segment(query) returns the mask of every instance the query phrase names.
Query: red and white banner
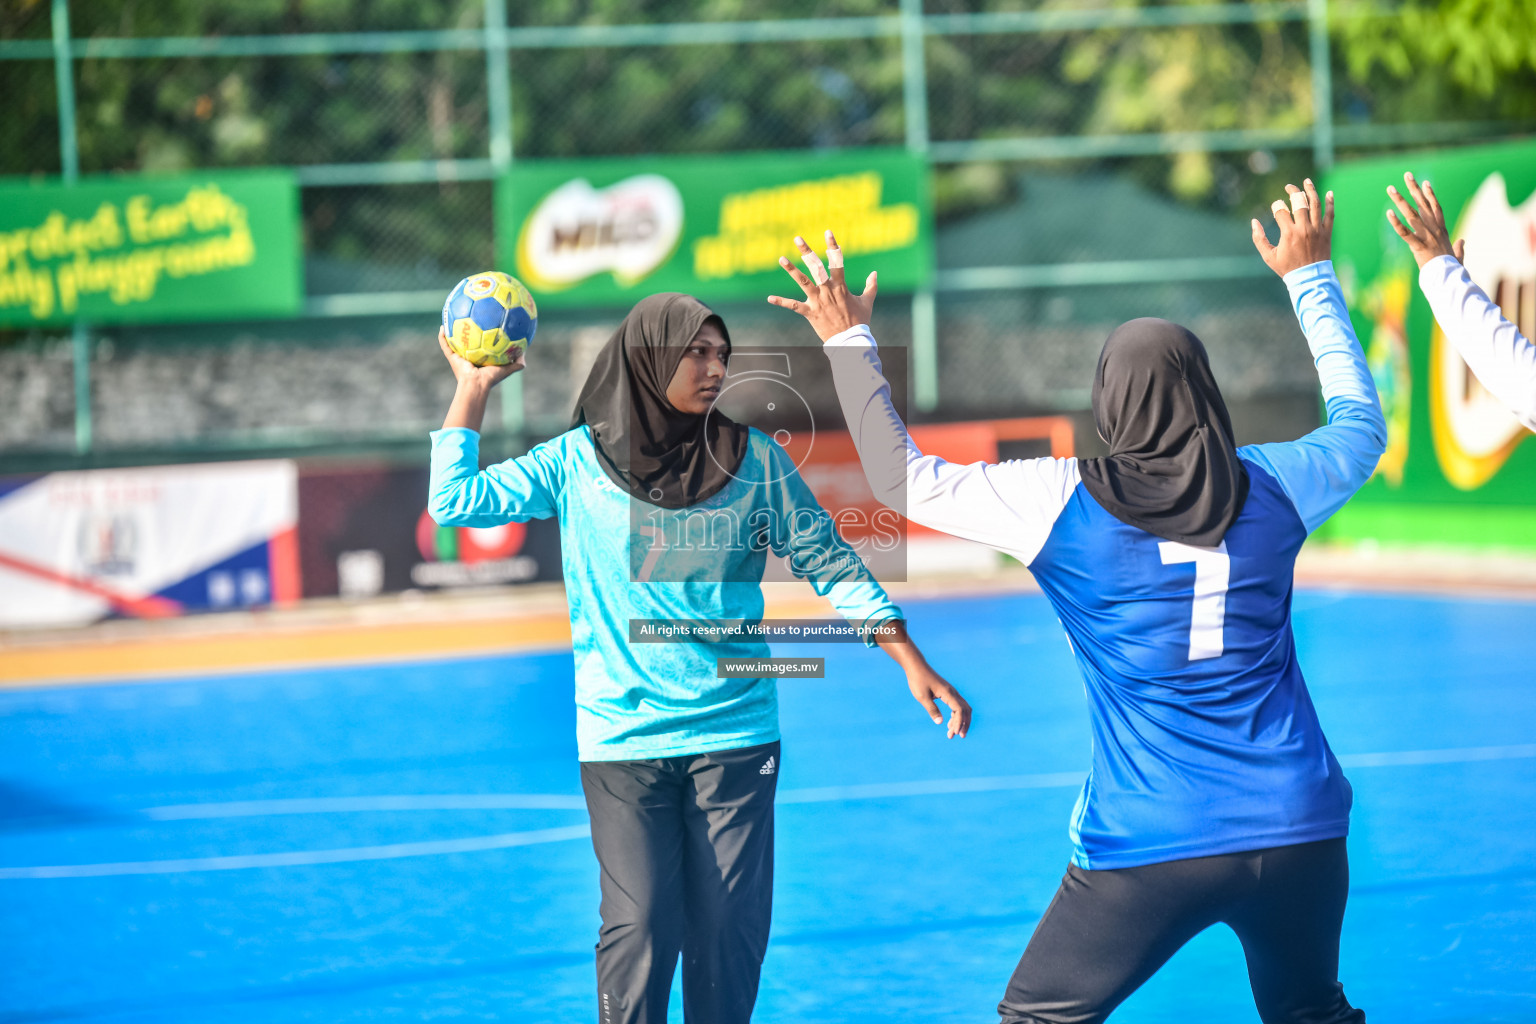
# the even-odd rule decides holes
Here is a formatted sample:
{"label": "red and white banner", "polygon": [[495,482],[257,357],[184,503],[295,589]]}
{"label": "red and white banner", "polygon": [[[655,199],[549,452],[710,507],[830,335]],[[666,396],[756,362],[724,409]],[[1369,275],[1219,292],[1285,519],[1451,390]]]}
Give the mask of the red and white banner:
{"label": "red and white banner", "polygon": [[299,598],[297,542],[297,471],[294,462],[283,460],[53,473],[26,481],[0,481],[0,626],[78,625],[110,616],[159,617],[195,610],[218,610],[281,603]]}

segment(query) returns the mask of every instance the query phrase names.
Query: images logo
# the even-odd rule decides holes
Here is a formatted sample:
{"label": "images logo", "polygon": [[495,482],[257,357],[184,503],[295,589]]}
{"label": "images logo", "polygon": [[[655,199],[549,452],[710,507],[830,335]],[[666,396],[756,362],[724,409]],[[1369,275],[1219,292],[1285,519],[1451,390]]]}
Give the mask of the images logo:
{"label": "images logo", "polygon": [[[769,434],[791,457],[791,464],[780,474],[763,465],[763,479],[747,482],[765,484],[777,482],[804,465],[814,444],[815,426],[810,404],[789,381],[792,375],[790,353],[743,351],[731,357],[724,386],[707,415],[725,414],[737,422],[749,424]],[[711,460],[716,459],[713,450],[708,451]],[[734,478],[738,473],[727,471]]]}
{"label": "images logo", "polygon": [[[1430,414],[1435,449],[1445,477],[1463,491],[1479,488],[1494,476],[1529,432],[1477,380],[1437,325],[1433,328],[1430,358]],[[1496,172],[1487,177],[1464,209],[1453,237],[1466,237],[1466,267],[1470,276],[1528,337],[1536,336],[1536,193],[1517,208],[1511,208],[1503,175]]]}
{"label": "images logo", "polygon": [[594,275],[609,271],[621,286],[630,287],[656,270],[671,256],[682,233],[684,217],[683,199],[674,183],[658,174],[642,174],[622,180],[604,189],[594,189],[586,179],[572,180],[550,192],[525,220],[517,245],[518,275],[536,290],[556,291],[569,288]]}

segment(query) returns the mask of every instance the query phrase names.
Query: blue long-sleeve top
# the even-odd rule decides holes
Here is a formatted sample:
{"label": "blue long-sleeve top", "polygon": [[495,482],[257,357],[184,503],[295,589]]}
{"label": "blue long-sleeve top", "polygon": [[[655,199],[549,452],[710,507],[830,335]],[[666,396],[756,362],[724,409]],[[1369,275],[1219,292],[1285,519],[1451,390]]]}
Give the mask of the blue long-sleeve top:
{"label": "blue long-sleeve top", "polygon": [[1064,627],[1085,683],[1093,740],[1092,763],[1069,828],[1078,867],[1110,869],[1339,837],[1347,834],[1352,792],[1322,732],[1296,657],[1290,614],[1294,560],[1308,534],[1341,507],[1370,476],[1385,448],[1386,429],[1375,389],[1330,261],[1293,270],[1284,279],[1319,373],[1329,421],[1297,441],[1239,447],[1251,483],[1244,507],[1217,547],[1200,547],[1168,541],[1112,517],[1082,486],[1076,460],[1043,458],[961,466],[919,451],[894,410],[869,328],[860,326],[828,340],[826,348],[847,422],[876,496],[922,525],[996,547],[1028,565]]}
{"label": "blue long-sleeve top", "polygon": [[558,517],[575,665],[578,755],[584,761],[633,760],[701,753],[766,743],[779,738],[775,681],[767,678],[717,678],[717,658],[768,657],[769,647],[761,641],[630,643],[630,620],[759,621],[764,611],[761,583],[769,550],[782,557],[849,621],[865,626],[902,617],[800,477],[787,453],[767,435],[751,429],[748,449],[734,480],[714,496],[686,509],[670,510],[640,501],[615,485],[599,466],[589,427],[582,425],[537,446],[524,455],[479,471],[479,434],[463,428],[433,431],[429,511],[438,524],[480,527]]}

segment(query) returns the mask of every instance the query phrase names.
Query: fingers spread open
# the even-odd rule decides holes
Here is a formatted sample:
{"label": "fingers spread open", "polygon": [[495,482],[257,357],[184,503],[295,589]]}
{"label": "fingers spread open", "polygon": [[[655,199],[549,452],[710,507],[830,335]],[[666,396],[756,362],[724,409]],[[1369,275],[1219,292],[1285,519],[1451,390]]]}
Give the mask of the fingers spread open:
{"label": "fingers spread open", "polygon": [[807,296],[811,295],[812,282],[785,257],[781,257],[779,261],[781,266],[800,286]]}
{"label": "fingers spread open", "polygon": [[827,271],[820,258],[809,246],[801,236],[796,236],[794,240],[812,280],[818,285],[825,284],[830,279]]}
{"label": "fingers spread open", "polygon": [[1301,228],[1310,228],[1312,224],[1308,196],[1304,191],[1288,184],[1286,188],[1288,193],[1294,226]]}
{"label": "fingers spread open", "polygon": [[1453,250],[1453,255],[1458,262],[1464,262],[1465,244],[1465,239],[1459,239],[1454,243]]}
{"label": "fingers spread open", "polygon": [[1441,206],[1430,182],[1427,180],[1422,183],[1422,191],[1425,198],[1425,206],[1437,217],[1443,219],[1443,215]]}
{"label": "fingers spread open", "polygon": [[1309,177],[1303,180],[1310,214],[1310,219],[1313,226],[1321,225],[1323,214],[1323,208],[1315,185]]}
{"label": "fingers spread open", "polygon": [[1394,187],[1388,186],[1388,193],[1389,197],[1397,209],[1404,224],[1412,234],[1417,235],[1422,228],[1422,224],[1417,213],[1402,194]]}
{"label": "fingers spread open", "polygon": [[1411,245],[1418,241],[1414,234],[1406,228],[1394,211],[1388,210],[1386,215],[1389,222],[1398,235]]}
{"label": "fingers spread open", "polygon": [[769,296],[767,300],[770,304],[776,305],[802,315],[808,315],[810,307],[800,301],[788,298],[777,296]]}
{"label": "fingers spread open", "polygon": [[1276,247],[1270,243],[1259,220],[1253,219],[1251,223],[1251,230],[1253,243],[1260,254],[1266,261],[1270,260],[1276,251]]}
{"label": "fingers spread open", "polygon": [[825,236],[828,267],[832,282],[839,285],[845,284],[843,254],[831,229],[826,229]]}
{"label": "fingers spread open", "polygon": [[1280,230],[1282,241],[1294,228],[1294,221],[1285,200],[1275,200],[1271,207],[1273,216]]}
{"label": "fingers spread open", "polygon": [[1323,223],[1323,227],[1330,232],[1333,224],[1334,214],[1334,192],[1328,191],[1325,197],[1325,206]]}
{"label": "fingers spread open", "polygon": [[1410,195],[1417,209],[1422,213],[1427,213],[1430,207],[1414,176],[1411,172],[1405,172],[1404,179]]}

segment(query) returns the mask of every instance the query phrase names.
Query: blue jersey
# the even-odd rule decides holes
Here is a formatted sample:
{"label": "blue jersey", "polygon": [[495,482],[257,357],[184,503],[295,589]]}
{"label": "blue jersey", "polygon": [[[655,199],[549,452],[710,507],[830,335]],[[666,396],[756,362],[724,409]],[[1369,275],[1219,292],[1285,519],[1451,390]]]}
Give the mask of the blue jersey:
{"label": "blue jersey", "polygon": [[[767,743],[779,738],[775,681],[767,678],[717,678],[718,658],[766,658],[771,651],[763,641],[631,643],[630,620],[684,619],[757,622],[765,612],[761,587],[768,551],[781,556],[846,618],[864,625],[902,616],[845,541],[799,475],[786,451],[763,433],[752,429],[746,455],[730,485],[688,509],[665,509],[640,502],[615,485],[599,466],[589,427],[580,426],[535,447],[523,456],[479,470],[477,433],[460,428],[433,432],[429,511],[438,523],[476,527],[558,516],[575,664],[578,756],[585,761],[631,760],[694,754]],[[793,529],[763,529],[764,522],[793,523]]]}
{"label": "blue jersey", "polygon": [[1083,868],[1117,868],[1332,838],[1347,834],[1351,792],[1321,730],[1298,663],[1290,621],[1293,563],[1305,539],[1370,477],[1386,443],[1377,395],[1329,262],[1296,270],[1285,279],[1321,375],[1330,422],[1299,441],[1239,448],[1251,485],[1239,517],[1214,548],[1167,541],[1109,515],[1081,483],[1075,459],[1041,459],[961,466],[918,452],[894,411],[868,328],[856,328],[827,342],[838,393],[876,493],[921,524],[996,547],[1027,563],[1061,620],[1084,679],[1093,736],[1092,765],[1070,822],[1075,864]]}

